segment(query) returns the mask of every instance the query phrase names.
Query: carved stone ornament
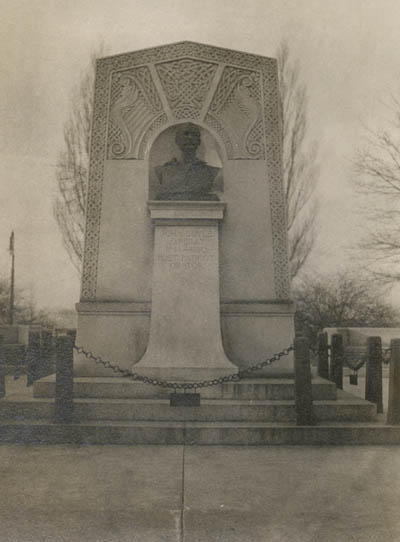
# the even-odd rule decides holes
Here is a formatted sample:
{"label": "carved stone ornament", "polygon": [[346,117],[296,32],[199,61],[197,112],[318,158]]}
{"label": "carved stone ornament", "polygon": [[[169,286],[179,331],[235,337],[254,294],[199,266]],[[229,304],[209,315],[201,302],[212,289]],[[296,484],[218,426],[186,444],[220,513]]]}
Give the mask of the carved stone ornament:
{"label": "carved stone ornament", "polygon": [[221,67],[216,63],[207,62],[191,58],[184,58],[176,60],[158,63],[146,67],[114,73],[112,77],[108,132],[108,159],[141,159],[145,157],[152,134],[170,120],[198,120],[202,121],[217,132],[225,145],[227,155],[229,159],[264,159],[265,154],[264,127],[262,115],[260,73],[231,66]]}
{"label": "carved stone ornament", "polygon": [[230,66],[225,68],[207,115],[205,122],[216,129],[229,145],[229,154],[232,159],[264,159],[264,134],[262,118],[260,78],[259,73],[243,70]]}
{"label": "carved stone ornament", "polygon": [[108,158],[139,158],[141,140],[151,125],[155,122],[162,120],[166,122],[166,117],[163,111],[161,102],[147,67],[113,74],[112,80],[111,103],[109,117]]}
{"label": "carved stone ornament", "polygon": [[95,300],[96,296],[104,159],[144,159],[149,151],[151,142],[166,124],[186,119],[207,126],[218,134],[225,147],[227,159],[266,160],[268,168],[276,298],[289,299],[289,278],[287,257],[285,208],[281,177],[281,148],[279,124],[277,69],[274,59],[192,42],[182,42],[99,59],[97,63],[91,146],[85,245],[81,300]]}
{"label": "carved stone ornament", "polygon": [[175,61],[162,63],[155,66],[170,107],[176,119],[199,118],[203,104],[210,90],[211,83],[215,75],[218,65],[213,63],[209,63],[192,59],[183,59]]}

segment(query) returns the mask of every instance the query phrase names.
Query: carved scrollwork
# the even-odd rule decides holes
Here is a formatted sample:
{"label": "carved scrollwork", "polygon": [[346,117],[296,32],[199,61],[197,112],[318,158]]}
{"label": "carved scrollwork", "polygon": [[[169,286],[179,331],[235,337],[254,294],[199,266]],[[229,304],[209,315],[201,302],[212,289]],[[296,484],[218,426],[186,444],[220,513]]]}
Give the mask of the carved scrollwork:
{"label": "carved scrollwork", "polygon": [[168,122],[167,115],[164,113],[159,116],[155,118],[146,131],[143,136],[140,143],[138,155],[139,159],[144,159],[149,148],[150,143],[152,138],[154,134],[158,132],[160,128]]}
{"label": "carved scrollwork", "polygon": [[208,93],[218,65],[212,63],[185,58],[183,59],[156,64],[156,69],[169,104],[176,119],[197,118],[199,117],[204,101]]}
{"label": "carved scrollwork", "polygon": [[142,137],[154,120],[163,116],[162,106],[147,66],[134,70],[115,73],[112,79],[112,89],[109,119],[108,157],[112,159],[120,159],[139,158],[139,150]]}
{"label": "carved scrollwork", "polygon": [[[260,78],[258,73],[228,66],[224,70],[222,77],[210,106],[206,120],[209,125],[214,126],[218,123],[221,131],[225,131],[225,138],[229,139],[232,152],[230,159],[264,159],[264,132],[262,116]],[[224,135],[220,133],[223,139]]]}

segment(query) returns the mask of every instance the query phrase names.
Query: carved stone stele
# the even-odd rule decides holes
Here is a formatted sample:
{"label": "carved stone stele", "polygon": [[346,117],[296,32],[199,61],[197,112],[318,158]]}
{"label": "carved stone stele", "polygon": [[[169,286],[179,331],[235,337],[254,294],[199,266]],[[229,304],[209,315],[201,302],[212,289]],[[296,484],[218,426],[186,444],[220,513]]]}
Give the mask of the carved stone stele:
{"label": "carved stone stele", "polygon": [[[228,210],[219,228],[219,287],[220,321],[223,347],[229,360],[241,367],[264,359],[287,346],[293,338],[293,306],[290,301],[285,206],[282,183],[278,88],[276,59],[190,42],[182,42],[104,58],[97,60],[91,143],[81,301],[78,305],[78,343],[99,355],[128,367],[142,358],[149,342],[153,264],[153,232],[147,201],[158,196],[155,168],[175,158],[173,147],[167,157],[157,145],[168,145],[168,137],[179,124],[192,123],[200,129],[203,143],[196,156],[205,165],[220,171],[214,181],[223,180],[218,190],[202,189],[205,193],[216,193]],[[291,368],[282,361],[268,374],[282,375]],[[166,176],[168,184],[177,172],[172,165]],[[183,175],[178,181],[191,185],[192,180]],[[201,169],[211,174],[214,170],[201,165]],[[209,141],[216,155],[211,160]],[[188,193],[190,199],[195,191],[191,187]]]}
{"label": "carved stone stele", "polygon": [[266,160],[270,190],[269,199],[272,229],[275,296],[279,299],[289,299],[289,277],[287,259],[285,212],[281,176],[277,73],[275,60],[254,55],[191,42],[183,42],[100,59],[97,63],[88,194],[87,218],[81,300],[96,299],[99,250],[99,242],[105,157],[112,160],[146,160],[152,141],[164,128],[178,121],[194,121],[212,130],[222,144],[228,160]]}

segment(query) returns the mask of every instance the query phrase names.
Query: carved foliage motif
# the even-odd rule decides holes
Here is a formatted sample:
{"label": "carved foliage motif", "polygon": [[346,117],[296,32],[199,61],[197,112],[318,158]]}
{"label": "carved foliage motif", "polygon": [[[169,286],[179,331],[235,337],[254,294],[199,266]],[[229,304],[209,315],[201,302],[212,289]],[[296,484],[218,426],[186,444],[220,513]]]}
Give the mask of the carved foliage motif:
{"label": "carved foliage motif", "polygon": [[230,66],[225,68],[205,120],[207,124],[217,129],[223,139],[229,140],[229,158],[234,159],[264,159],[264,134],[262,114],[260,77],[259,73]]}
{"label": "carved foliage motif", "polygon": [[217,64],[209,63],[187,58],[168,62],[161,63],[156,65],[157,72],[171,109],[176,119],[181,119],[190,118],[195,119],[199,117],[204,101],[208,93],[217,68]]}
{"label": "carved foliage motif", "polygon": [[[270,186],[270,203],[276,298],[281,299],[289,298],[289,278],[287,256],[285,206],[281,179],[280,146],[276,62],[272,59],[191,42],[183,42],[106,58],[99,60],[97,66],[90,160],[85,246],[82,282],[81,300],[96,300],[96,294],[104,160],[107,150],[107,132],[109,136],[108,157],[112,152],[112,144],[126,145],[122,130],[111,118],[111,111],[118,99],[122,99],[120,84],[116,72],[120,72],[120,77],[131,74],[125,84],[129,87],[125,92],[135,96],[145,116],[148,110],[153,114],[147,128],[139,138],[132,137],[127,147],[136,148],[137,156],[142,158],[152,137],[168,120],[164,112],[148,67],[142,68],[146,64],[164,64],[190,57],[209,65],[213,63],[226,65],[209,110],[204,121],[219,134],[226,147],[228,157],[232,158],[237,150],[226,126],[227,110],[235,100],[239,101],[248,95],[247,109],[255,116],[256,104],[263,105],[263,114],[259,113],[250,128],[246,125],[247,138],[244,150],[247,158],[262,158],[264,152],[268,167],[268,179]],[[265,136],[265,147],[262,153],[259,149]],[[194,111],[199,111],[198,101]],[[137,150],[137,142],[142,137]],[[173,112],[175,106],[170,102]]]}
{"label": "carved foliage motif", "polygon": [[121,158],[139,158],[140,141],[151,123],[164,114],[161,102],[151,77],[150,71],[146,66],[133,70],[115,73],[112,78],[111,91],[108,148],[108,157],[116,159]]}

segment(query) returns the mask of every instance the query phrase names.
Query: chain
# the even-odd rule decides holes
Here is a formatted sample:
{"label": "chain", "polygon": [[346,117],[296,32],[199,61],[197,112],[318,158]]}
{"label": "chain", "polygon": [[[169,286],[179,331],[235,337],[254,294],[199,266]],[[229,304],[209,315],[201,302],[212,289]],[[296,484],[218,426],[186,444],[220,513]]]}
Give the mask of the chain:
{"label": "chain", "polygon": [[257,371],[278,361],[283,357],[288,355],[295,348],[291,345],[264,361],[258,363],[246,369],[242,369],[235,373],[211,380],[205,380],[187,383],[181,382],[172,382],[148,377],[129,370],[120,368],[119,366],[108,361],[103,360],[100,356],[96,356],[90,352],[79,346],[74,346],[76,352],[83,355],[87,358],[104,367],[110,369],[116,374],[120,374],[124,377],[147,384],[176,390],[179,389],[193,389],[211,387],[230,382],[236,382],[256,371]]}
{"label": "chain", "polygon": [[[388,365],[390,364],[391,358],[391,350],[392,352],[391,347],[386,348],[381,350],[382,354],[382,360],[383,364]],[[350,367],[354,372],[358,372],[366,363],[367,361],[367,354],[364,354],[364,356],[360,358],[357,362],[357,363]],[[344,356],[345,360],[346,356]]]}
{"label": "chain", "polygon": [[[364,356],[357,360],[357,363],[355,363],[351,366],[347,364],[346,357],[346,352],[343,353],[342,359],[343,365],[346,365],[356,373],[364,366],[367,360],[366,353]],[[382,361],[385,365],[389,365],[391,360],[391,347],[382,349]],[[310,345],[309,348],[312,354],[316,356],[319,354],[320,349]],[[331,345],[326,345],[325,347],[329,352],[332,348]]]}
{"label": "chain", "polygon": [[[313,345],[309,345],[309,349],[312,354],[317,355],[320,353],[321,349],[322,348],[311,346]],[[332,345],[329,344],[325,345],[325,347],[329,352],[331,350],[331,346]]]}
{"label": "chain", "polygon": [[382,350],[383,359],[383,363],[386,365],[390,364],[391,358],[391,354],[392,350],[391,347],[389,347],[387,348]]}
{"label": "chain", "polygon": [[366,361],[366,357],[365,357],[358,359],[357,363],[356,363],[351,366],[347,364],[348,367],[356,373],[365,365]]}

